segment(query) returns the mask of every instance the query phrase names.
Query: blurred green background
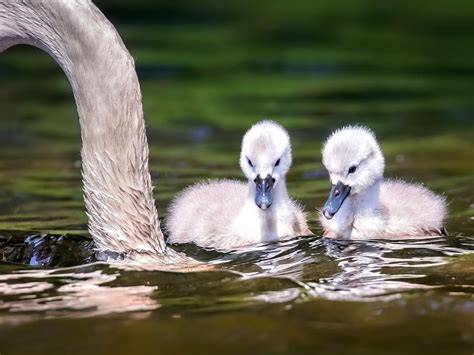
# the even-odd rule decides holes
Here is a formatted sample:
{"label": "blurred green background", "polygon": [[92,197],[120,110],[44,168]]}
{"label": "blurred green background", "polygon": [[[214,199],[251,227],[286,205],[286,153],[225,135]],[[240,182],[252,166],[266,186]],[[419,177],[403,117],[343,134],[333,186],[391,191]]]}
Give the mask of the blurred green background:
{"label": "blurred green background", "polygon": [[[141,85],[150,147],[150,164],[158,207],[162,218],[171,199],[184,187],[199,180],[218,177],[241,178],[238,162],[241,137],[252,123],[267,117],[286,125],[292,137],[294,162],[288,177],[289,193],[305,203],[315,234],[321,232],[313,217],[328,193],[328,179],[320,161],[320,147],[329,133],[344,124],[365,124],[375,130],[386,156],[386,176],[421,182],[447,197],[449,204],[447,226],[451,237],[424,241],[343,243],[316,237],[299,239],[243,253],[220,253],[187,246],[181,247],[188,255],[220,265],[224,269],[240,272],[240,276],[223,271],[182,274],[122,270],[103,264],[90,264],[91,249],[85,237],[30,236],[34,231],[88,235],[82,195],[79,126],[71,88],[57,64],[40,50],[23,46],[11,48],[0,56],[0,257],[10,254],[27,264],[0,262],[0,353],[101,353],[106,354],[159,353],[374,354],[472,354],[473,334],[474,138],[474,4],[471,0],[437,1],[142,1],[104,0],[95,2],[116,27],[135,60]],[[127,312],[127,298],[137,312]]]}
{"label": "blurred green background", "polygon": [[[472,233],[473,176],[474,50],[474,4],[470,1],[290,1],[101,1],[95,2],[117,28],[135,59],[143,93],[144,108],[151,151],[151,166],[159,209],[163,213],[171,198],[186,185],[205,178],[242,176],[237,163],[242,133],[253,123],[263,118],[271,118],[286,126],[292,137],[295,159],[289,178],[289,192],[304,202],[310,211],[321,205],[327,192],[325,172],[320,163],[320,147],[326,136],[334,129],[347,124],[366,124],[376,131],[387,157],[387,175],[423,182],[438,192],[446,192],[451,204],[450,224],[456,232]],[[49,56],[37,49],[20,46],[0,54],[0,229],[62,231],[86,234],[80,179],[80,143],[78,122],[70,86],[60,69]]]}

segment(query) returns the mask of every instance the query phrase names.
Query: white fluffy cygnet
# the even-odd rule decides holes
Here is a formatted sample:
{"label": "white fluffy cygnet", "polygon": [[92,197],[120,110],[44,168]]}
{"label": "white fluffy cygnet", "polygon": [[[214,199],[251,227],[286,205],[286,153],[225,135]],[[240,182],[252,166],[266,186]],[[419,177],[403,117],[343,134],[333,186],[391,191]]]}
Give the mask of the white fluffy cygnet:
{"label": "white fluffy cygnet", "polygon": [[240,166],[248,180],[247,183],[229,180],[215,180],[196,184],[187,188],[173,201],[169,210],[166,228],[169,234],[168,243],[194,243],[200,246],[226,250],[263,242],[270,242],[293,237],[312,234],[307,225],[306,216],[301,206],[289,197],[286,189],[285,178],[292,161],[290,139],[286,130],[280,125],[272,121],[265,120],[254,125],[246,133],[243,138],[240,159]]}
{"label": "white fluffy cygnet", "polygon": [[390,239],[439,235],[443,233],[443,222],[446,212],[446,203],[444,197],[436,194],[420,184],[412,184],[397,180],[383,180],[384,164],[384,157],[373,132],[366,127],[354,126],[349,126],[336,131],[327,139],[322,150],[322,157],[323,163],[330,175],[331,187],[329,197],[320,213],[320,221],[324,230],[324,235],[332,238],[355,239],[386,238]]}

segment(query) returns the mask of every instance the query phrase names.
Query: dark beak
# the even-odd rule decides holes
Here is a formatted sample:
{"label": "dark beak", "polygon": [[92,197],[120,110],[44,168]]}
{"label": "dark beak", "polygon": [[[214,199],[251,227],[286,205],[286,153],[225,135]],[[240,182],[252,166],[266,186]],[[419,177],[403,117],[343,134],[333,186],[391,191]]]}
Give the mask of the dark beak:
{"label": "dark beak", "polygon": [[264,210],[270,207],[273,201],[273,188],[274,180],[271,175],[267,175],[266,179],[262,179],[259,174],[255,180],[256,187],[256,193],[255,202],[258,207]]}
{"label": "dark beak", "polygon": [[323,207],[323,213],[326,219],[330,220],[337,213],[347,196],[349,195],[351,188],[350,186],[344,185],[339,181],[336,185],[332,185],[329,196]]}

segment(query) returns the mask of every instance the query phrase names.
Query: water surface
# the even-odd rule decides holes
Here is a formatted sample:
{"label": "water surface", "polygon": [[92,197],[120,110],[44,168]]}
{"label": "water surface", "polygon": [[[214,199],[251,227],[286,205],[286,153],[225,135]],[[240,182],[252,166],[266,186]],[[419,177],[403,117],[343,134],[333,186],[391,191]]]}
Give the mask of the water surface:
{"label": "water surface", "polygon": [[[200,260],[214,264],[216,270],[187,274],[120,269],[98,261],[87,230],[81,191],[79,129],[71,90],[62,72],[49,56],[33,48],[16,47],[0,56],[0,353],[108,353],[152,352],[169,353],[230,353],[300,354],[309,353],[413,354],[426,353],[471,354],[474,347],[474,120],[473,6],[467,1],[444,2],[434,1],[424,5],[407,2],[336,2],[332,5],[278,2],[271,5],[238,3],[232,5],[185,2],[172,5],[138,1],[132,9],[125,1],[102,1],[98,4],[114,22],[135,59],[141,83],[150,149],[150,163],[159,213],[164,217],[168,203],[183,187],[202,179],[228,177],[241,178],[238,163],[241,136],[251,124],[263,118],[273,118],[287,127],[293,140],[294,163],[287,180],[290,194],[306,204],[316,236],[226,253],[186,245],[176,248]],[[321,238],[315,210],[325,201],[329,182],[320,161],[320,146],[327,135],[338,126],[356,123],[369,125],[376,132],[386,156],[386,176],[422,182],[435,191],[446,195],[449,203],[446,238],[399,241],[338,242]]]}

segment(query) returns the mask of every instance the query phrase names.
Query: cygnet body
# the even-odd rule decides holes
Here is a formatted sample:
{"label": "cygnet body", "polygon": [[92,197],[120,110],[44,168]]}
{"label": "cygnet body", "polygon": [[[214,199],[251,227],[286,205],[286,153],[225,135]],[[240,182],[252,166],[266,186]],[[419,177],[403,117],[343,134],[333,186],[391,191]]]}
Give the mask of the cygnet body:
{"label": "cygnet body", "polygon": [[187,188],[173,201],[169,210],[166,228],[169,234],[168,243],[194,243],[200,246],[226,250],[263,242],[272,242],[293,237],[312,234],[307,225],[306,216],[301,206],[289,197],[286,188],[285,177],[290,167],[292,160],[290,140],[288,133],[282,126],[272,121],[264,120],[252,126],[243,137],[240,158],[240,167],[249,181],[245,183],[231,180],[214,180],[199,183]]}
{"label": "cygnet body", "polygon": [[323,163],[330,175],[331,187],[329,197],[320,213],[319,219],[324,231],[324,235],[331,238],[354,239],[368,239],[372,238],[393,239],[439,235],[443,234],[443,222],[446,212],[445,198],[434,193],[421,184],[413,184],[398,180],[383,180],[384,164],[384,157],[374,134],[369,128],[357,126],[349,126],[336,131],[327,139],[322,150]]}

